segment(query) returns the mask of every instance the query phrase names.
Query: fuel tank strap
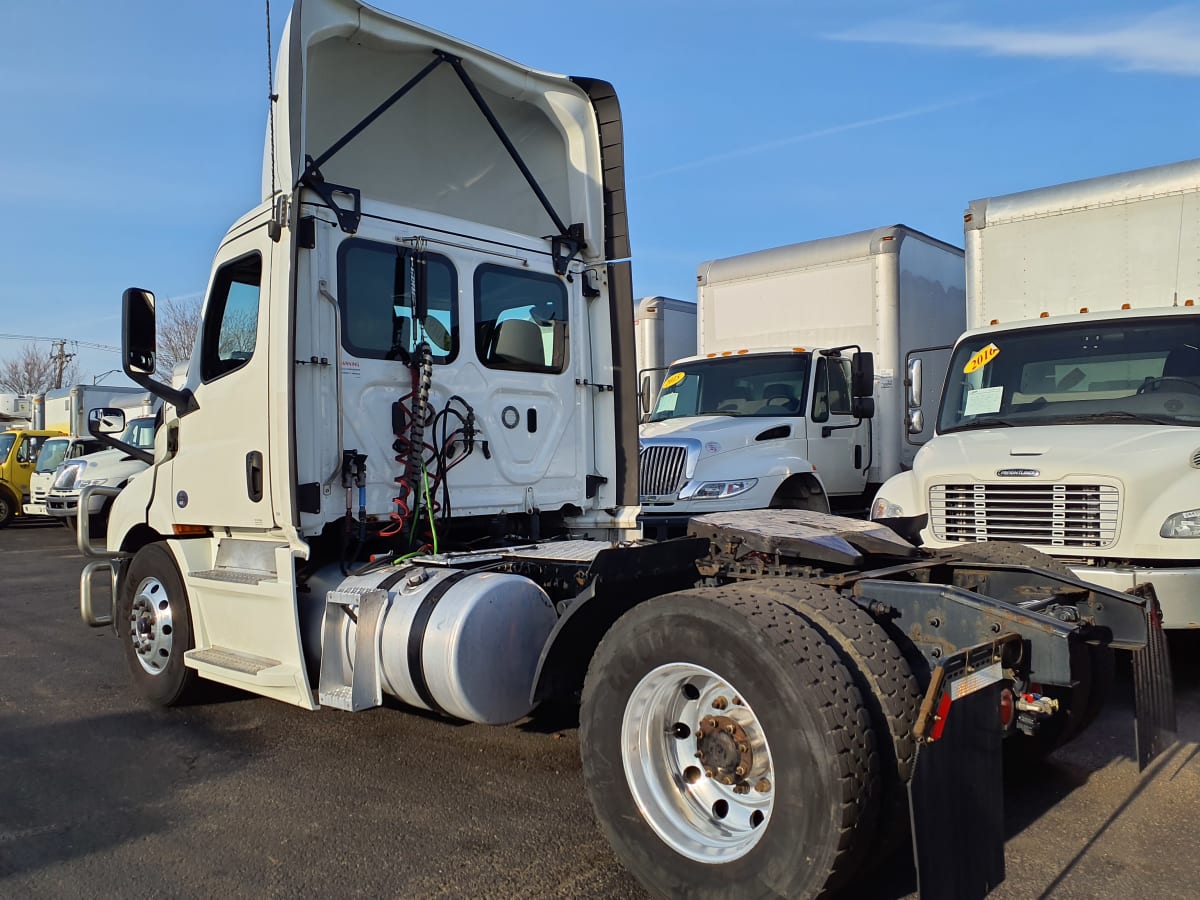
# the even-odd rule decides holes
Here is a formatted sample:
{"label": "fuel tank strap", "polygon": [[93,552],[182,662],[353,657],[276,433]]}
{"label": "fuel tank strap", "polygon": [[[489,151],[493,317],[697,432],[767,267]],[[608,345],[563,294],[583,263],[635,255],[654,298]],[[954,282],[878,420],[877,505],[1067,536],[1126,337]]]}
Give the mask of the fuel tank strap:
{"label": "fuel tank strap", "polygon": [[438,603],[455,584],[473,573],[469,570],[460,570],[447,576],[431,589],[421,602],[412,620],[407,643],[407,655],[410,679],[421,700],[432,710],[444,715],[449,715],[446,711],[434,698],[425,677],[423,665],[423,650],[425,634],[432,614]]}

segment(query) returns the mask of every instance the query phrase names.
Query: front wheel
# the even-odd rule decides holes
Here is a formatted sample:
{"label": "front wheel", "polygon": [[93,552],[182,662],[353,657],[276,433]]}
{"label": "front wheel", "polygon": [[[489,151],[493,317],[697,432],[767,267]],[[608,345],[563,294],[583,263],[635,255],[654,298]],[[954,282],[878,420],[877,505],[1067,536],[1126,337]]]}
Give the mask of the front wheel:
{"label": "front wheel", "polygon": [[16,505],[8,494],[4,490],[0,490],[0,529],[8,526],[16,515]]}
{"label": "front wheel", "polygon": [[174,705],[185,700],[198,679],[197,673],[184,665],[184,655],[194,644],[190,612],[183,581],[169,548],[163,543],[151,543],[138,550],[131,563],[117,600],[115,622],[126,660],[138,689],[151,701],[162,706]]}
{"label": "front wheel", "polygon": [[648,601],[620,618],[601,643],[589,667],[581,703],[580,736],[585,782],[599,822],[624,865],[653,892],[670,896],[713,897],[806,897],[846,882],[869,848],[879,813],[879,778],[875,739],[869,714],[851,676],[821,635],[783,604],[745,588],[688,590]]}

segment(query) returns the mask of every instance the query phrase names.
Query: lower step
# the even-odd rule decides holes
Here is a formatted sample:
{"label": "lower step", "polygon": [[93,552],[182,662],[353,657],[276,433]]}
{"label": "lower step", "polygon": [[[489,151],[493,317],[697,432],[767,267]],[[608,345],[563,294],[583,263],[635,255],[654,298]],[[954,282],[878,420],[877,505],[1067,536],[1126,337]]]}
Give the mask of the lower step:
{"label": "lower step", "polygon": [[216,676],[218,680],[233,680],[245,683],[266,686],[290,686],[296,682],[297,670],[292,666],[282,664],[277,660],[253,655],[218,647],[187,651],[184,664],[204,675]]}

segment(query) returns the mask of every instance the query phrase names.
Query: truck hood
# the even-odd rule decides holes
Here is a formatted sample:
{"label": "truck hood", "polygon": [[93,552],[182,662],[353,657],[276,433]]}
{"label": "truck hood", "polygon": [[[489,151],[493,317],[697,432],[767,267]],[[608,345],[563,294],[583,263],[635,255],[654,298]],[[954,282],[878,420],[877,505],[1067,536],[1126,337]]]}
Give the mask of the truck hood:
{"label": "truck hood", "polygon": [[[490,225],[537,239],[560,231],[507,152],[460,77],[455,65],[459,63],[510,139],[563,223],[583,225],[586,257],[603,258],[603,187],[600,183],[600,126],[589,93],[605,94],[599,82],[536,71],[469,44],[353,0],[295,0],[285,28],[276,73],[273,138],[270,120],[264,150],[262,193],[265,201],[300,184],[309,157],[317,161],[320,181],[361,191],[364,201],[382,201]],[[330,154],[331,148],[432,64],[434,68],[341,148]],[[340,192],[335,195],[338,207],[353,206],[352,199]]]}
{"label": "truck hood", "polygon": [[146,463],[130,457],[120,450],[110,449],[97,452],[84,457],[77,480],[126,478],[149,467]]}
{"label": "truck hood", "polygon": [[759,436],[785,427],[789,429],[787,435],[779,434],[777,438],[805,436],[803,419],[791,416],[763,417],[702,416],[673,419],[642,424],[639,429],[639,439],[685,440],[689,439],[700,442],[706,456],[770,442],[772,437],[760,442]]}
{"label": "truck hood", "polygon": [[928,479],[946,474],[965,475],[978,482],[993,482],[999,479],[1052,481],[1074,475],[1115,475],[1126,481],[1137,480],[1139,473],[1168,469],[1177,475],[1181,470],[1200,466],[1200,429],[1180,426],[1149,426],[1142,424],[1069,425],[978,430],[939,435],[920,450],[914,467]]}

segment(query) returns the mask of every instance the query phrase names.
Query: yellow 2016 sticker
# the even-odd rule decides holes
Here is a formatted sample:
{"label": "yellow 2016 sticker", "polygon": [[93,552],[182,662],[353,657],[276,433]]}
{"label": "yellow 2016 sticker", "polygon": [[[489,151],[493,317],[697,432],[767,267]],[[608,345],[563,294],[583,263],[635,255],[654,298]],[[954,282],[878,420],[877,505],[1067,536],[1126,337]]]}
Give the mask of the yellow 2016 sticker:
{"label": "yellow 2016 sticker", "polygon": [[993,360],[1000,352],[999,348],[993,343],[989,343],[972,357],[965,365],[963,371],[964,374],[969,374],[985,366]]}
{"label": "yellow 2016 sticker", "polygon": [[664,390],[671,388],[683,381],[685,377],[685,373],[681,371],[673,374],[664,380],[661,388]]}

